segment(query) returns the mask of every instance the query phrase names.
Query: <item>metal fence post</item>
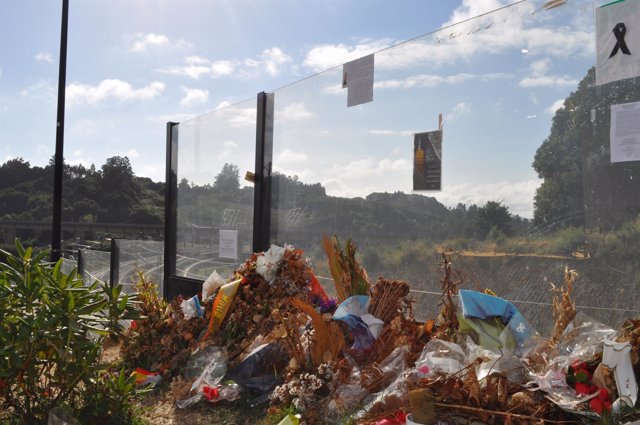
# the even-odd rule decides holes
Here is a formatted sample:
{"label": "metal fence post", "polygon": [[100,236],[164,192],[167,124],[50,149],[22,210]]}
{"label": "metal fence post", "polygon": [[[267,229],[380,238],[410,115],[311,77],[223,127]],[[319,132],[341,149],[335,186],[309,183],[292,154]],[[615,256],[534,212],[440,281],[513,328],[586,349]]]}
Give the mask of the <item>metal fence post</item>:
{"label": "metal fence post", "polygon": [[164,235],[164,258],[163,281],[163,297],[168,300],[171,292],[171,276],[175,275],[176,271],[177,229],[177,171],[178,123],[172,122],[168,122],[166,126],[166,161],[165,194],[165,212]]}
{"label": "metal fence post", "polygon": [[86,285],[86,282],[84,282],[84,259],[83,254],[81,249],[77,249],[77,272],[80,277]]}
{"label": "metal fence post", "polygon": [[113,289],[114,285],[119,283],[119,248],[115,238],[112,238],[111,241],[110,264],[110,284]]}

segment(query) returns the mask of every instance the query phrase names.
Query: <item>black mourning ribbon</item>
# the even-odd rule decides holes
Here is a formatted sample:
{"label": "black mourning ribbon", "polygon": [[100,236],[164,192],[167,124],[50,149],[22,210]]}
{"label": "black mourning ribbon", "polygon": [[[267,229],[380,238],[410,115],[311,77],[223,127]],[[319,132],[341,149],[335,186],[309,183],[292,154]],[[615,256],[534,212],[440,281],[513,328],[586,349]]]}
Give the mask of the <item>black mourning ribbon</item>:
{"label": "black mourning ribbon", "polygon": [[619,23],[613,28],[613,32],[617,42],[615,46],[609,57],[610,58],[614,56],[620,49],[623,54],[632,55],[628,48],[624,39],[626,32],[626,27],[624,23]]}

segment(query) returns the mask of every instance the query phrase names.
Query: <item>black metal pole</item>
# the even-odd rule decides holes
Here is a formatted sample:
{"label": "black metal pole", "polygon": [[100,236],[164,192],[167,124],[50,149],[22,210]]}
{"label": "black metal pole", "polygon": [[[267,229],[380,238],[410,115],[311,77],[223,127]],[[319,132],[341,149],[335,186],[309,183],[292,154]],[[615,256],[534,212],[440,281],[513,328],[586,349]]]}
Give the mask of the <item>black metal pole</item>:
{"label": "black metal pole", "polygon": [[271,236],[270,226],[271,218],[271,182],[273,138],[274,104],[274,93],[259,92],[257,96],[256,154],[255,163],[254,202],[253,237],[253,252],[268,250]]}
{"label": "black metal pole", "polygon": [[58,95],[57,104],[56,145],[54,163],[54,180],[53,203],[51,246],[51,261],[57,262],[61,256],[62,222],[62,194],[64,135],[65,97],[66,75],[67,49],[68,17],[68,0],[62,0],[62,16],[59,67]]}
{"label": "black metal pole", "polygon": [[176,273],[177,233],[177,163],[178,123],[172,122],[166,123],[166,166],[165,189],[164,258],[163,289],[163,297],[169,301],[169,297],[172,292],[172,279]]}
{"label": "black metal pole", "polygon": [[119,269],[120,264],[119,259],[119,247],[117,242],[115,238],[111,238],[110,257],[110,285],[112,289],[114,285],[116,285],[120,282]]}

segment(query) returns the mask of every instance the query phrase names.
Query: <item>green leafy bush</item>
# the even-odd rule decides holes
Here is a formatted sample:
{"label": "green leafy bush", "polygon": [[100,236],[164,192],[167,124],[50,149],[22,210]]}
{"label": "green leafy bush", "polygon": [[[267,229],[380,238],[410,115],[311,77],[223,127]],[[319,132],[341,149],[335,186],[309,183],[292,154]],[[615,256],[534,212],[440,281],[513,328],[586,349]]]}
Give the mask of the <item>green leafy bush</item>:
{"label": "green leafy bush", "polygon": [[130,301],[118,291],[107,294],[108,286],[97,282],[86,287],[75,270],[68,274],[61,272],[62,262],[52,263],[45,260],[47,252],[34,253],[32,248],[25,248],[16,240],[17,255],[2,251],[6,263],[0,263],[0,407],[0,419],[9,419],[17,423],[39,424],[46,423],[48,411],[55,406],[66,404],[76,409],[81,405],[84,391],[92,390],[101,370],[100,353],[103,336],[112,334],[114,324],[133,312]]}
{"label": "green leafy bush", "polygon": [[140,393],[136,386],[135,377],[126,373],[123,367],[120,371],[102,373],[94,380],[89,384],[88,390],[83,393],[82,407],[77,415],[83,423],[99,423],[103,425],[122,425],[127,424],[136,425],[142,422],[136,418],[136,410],[132,401],[132,397]]}

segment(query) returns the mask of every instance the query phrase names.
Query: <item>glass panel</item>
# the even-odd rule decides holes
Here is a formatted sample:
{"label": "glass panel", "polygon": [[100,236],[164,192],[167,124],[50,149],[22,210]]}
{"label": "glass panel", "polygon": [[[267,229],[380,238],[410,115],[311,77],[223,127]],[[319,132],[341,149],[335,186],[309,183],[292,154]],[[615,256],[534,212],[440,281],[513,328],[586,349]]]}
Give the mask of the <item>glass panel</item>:
{"label": "glass panel", "polygon": [[223,275],[231,273],[252,252],[253,216],[253,184],[245,180],[246,172],[255,170],[256,101],[252,99],[210,113],[180,124],[178,129],[177,210],[177,251],[176,272],[178,276],[204,280],[215,268]]}
{"label": "glass panel", "polygon": [[120,239],[116,241],[118,248],[119,259],[118,263],[119,271],[119,281],[123,284],[125,292],[130,293],[134,292],[134,287],[137,280],[137,272],[140,271],[144,273],[147,278],[155,283],[160,294],[163,294],[164,249],[164,243],[155,241],[129,240]]}
{"label": "glass panel", "polygon": [[80,249],[83,261],[83,279],[86,284],[90,284],[97,280],[104,282],[109,282],[110,278],[110,265],[111,255],[109,251],[102,251],[86,249]]}
{"label": "glass panel", "polygon": [[[453,267],[463,273],[462,288],[490,289],[514,303],[540,332],[547,333],[552,325],[550,283],[560,284],[565,266],[578,271],[580,279],[574,289],[579,311],[615,327],[626,317],[637,315],[640,229],[639,213],[640,165],[636,162],[610,162],[610,105],[640,100],[637,81],[632,79],[595,87],[594,73],[595,43],[592,1],[545,9],[543,2],[525,1],[435,32],[375,54],[374,102],[347,108],[347,88],[342,88],[343,74],[341,66],[275,91],[274,151],[273,155],[272,242],[279,244],[290,243],[305,250],[325,284],[331,285],[321,244],[322,234],[336,234],[342,239],[353,238],[359,246],[360,257],[372,278],[407,279],[415,292],[417,316],[423,319],[437,315],[440,290],[439,264],[442,250],[453,250]],[[414,149],[414,135],[439,129],[438,115],[443,113],[442,166],[442,191],[413,191]]]}
{"label": "glass panel", "polygon": [[67,274],[71,273],[73,269],[77,267],[77,262],[75,259],[63,258],[62,257],[63,262],[62,260],[61,271],[66,274]]}

